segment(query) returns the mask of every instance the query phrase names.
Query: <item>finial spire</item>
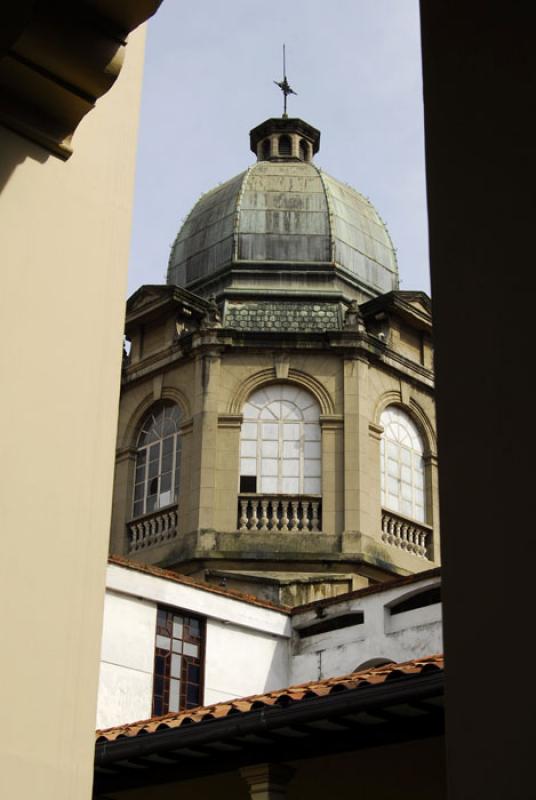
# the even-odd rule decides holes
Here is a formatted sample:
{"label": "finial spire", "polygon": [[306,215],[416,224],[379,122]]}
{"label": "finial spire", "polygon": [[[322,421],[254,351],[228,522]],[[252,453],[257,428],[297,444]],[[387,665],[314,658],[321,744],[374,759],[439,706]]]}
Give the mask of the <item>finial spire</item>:
{"label": "finial spire", "polygon": [[283,118],[288,118],[287,109],[287,98],[289,94],[297,94],[290,86],[287,79],[286,74],[286,59],[285,44],[283,44],[283,79],[281,82],[273,81],[282,91],[284,96],[284,105]]}

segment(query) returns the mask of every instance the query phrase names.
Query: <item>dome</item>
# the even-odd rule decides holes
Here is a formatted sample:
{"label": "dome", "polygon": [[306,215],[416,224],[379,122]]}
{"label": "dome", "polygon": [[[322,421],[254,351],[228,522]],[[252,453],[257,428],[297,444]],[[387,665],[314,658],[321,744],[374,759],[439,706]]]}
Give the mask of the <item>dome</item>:
{"label": "dome", "polygon": [[[322,268],[334,269],[350,283],[355,285],[369,295],[381,294],[398,288],[398,275],[395,252],[387,229],[372,204],[356,190],[326,174],[308,159],[318,144],[318,139],[309,145],[301,137],[295,145],[289,141],[282,156],[281,135],[279,149],[267,144],[267,136],[260,142],[253,137],[255,131],[270,132],[271,128],[266,122],[252,133],[252,146],[258,150],[260,160],[244,172],[202,196],[190,213],[179,232],[172,248],[168,272],[168,282],[196,291],[213,276],[231,268],[276,268],[287,271]],[[292,120],[275,120],[279,125],[298,122],[309,128],[304,122]],[[304,137],[303,127],[298,135]]]}

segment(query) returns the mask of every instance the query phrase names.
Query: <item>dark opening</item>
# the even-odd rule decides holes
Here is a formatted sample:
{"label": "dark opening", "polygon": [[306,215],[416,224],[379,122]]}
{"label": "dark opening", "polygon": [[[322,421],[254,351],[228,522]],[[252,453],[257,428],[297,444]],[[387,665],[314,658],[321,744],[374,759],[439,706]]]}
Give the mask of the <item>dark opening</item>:
{"label": "dark opening", "polygon": [[240,476],[240,493],[257,493],[257,480],[256,476]]}
{"label": "dark opening", "polygon": [[305,161],[309,160],[308,159],[308,149],[307,144],[305,140],[301,139],[299,145],[299,150],[300,158]]}
{"label": "dark opening", "polygon": [[439,586],[437,586],[414,595],[389,608],[391,615],[399,614],[408,611],[429,606],[441,602],[441,590]]}
{"label": "dark opening", "polygon": [[270,158],[271,154],[271,142],[268,138],[263,142],[262,147],[262,156],[265,160]]}
{"label": "dark opening", "polygon": [[314,635],[344,628],[355,625],[359,625],[364,623],[364,612],[354,612],[345,614],[318,622],[298,630],[299,638],[306,638]]}
{"label": "dark opening", "polygon": [[286,135],[282,135],[279,139],[279,156],[290,156],[292,152],[292,145],[290,137]]}

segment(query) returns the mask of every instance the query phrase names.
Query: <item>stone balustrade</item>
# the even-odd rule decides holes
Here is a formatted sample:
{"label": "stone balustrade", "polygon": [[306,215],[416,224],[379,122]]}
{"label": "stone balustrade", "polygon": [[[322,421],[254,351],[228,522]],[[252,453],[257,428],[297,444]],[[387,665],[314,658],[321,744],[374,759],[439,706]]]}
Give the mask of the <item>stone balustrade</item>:
{"label": "stone balustrade", "polygon": [[238,531],[243,532],[251,532],[255,531],[263,533],[270,532],[319,532],[321,528],[321,498],[317,496],[304,496],[244,494],[239,496],[238,509]]}
{"label": "stone balustrade", "polygon": [[133,520],[127,524],[128,531],[129,549],[130,553],[137,552],[152,546],[163,543],[173,538],[177,535],[177,504],[155,511]]}
{"label": "stone balustrade", "polygon": [[382,541],[389,545],[411,553],[421,558],[428,559],[428,547],[430,543],[432,535],[432,528],[424,523],[413,521],[403,517],[394,512],[382,508],[381,525],[382,534],[381,535]]}

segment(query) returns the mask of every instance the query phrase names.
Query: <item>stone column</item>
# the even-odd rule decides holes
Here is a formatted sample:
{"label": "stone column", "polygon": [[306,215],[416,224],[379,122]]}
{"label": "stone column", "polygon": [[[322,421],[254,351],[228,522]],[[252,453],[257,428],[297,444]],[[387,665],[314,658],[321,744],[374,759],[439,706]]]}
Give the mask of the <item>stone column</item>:
{"label": "stone column", "polygon": [[287,786],[294,774],[295,770],[287,765],[277,764],[269,764],[265,763],[244,768],[239,771],[241,775],[247,783],[249,788],[249,795],[252,800],[284,800],[287,796]]}

